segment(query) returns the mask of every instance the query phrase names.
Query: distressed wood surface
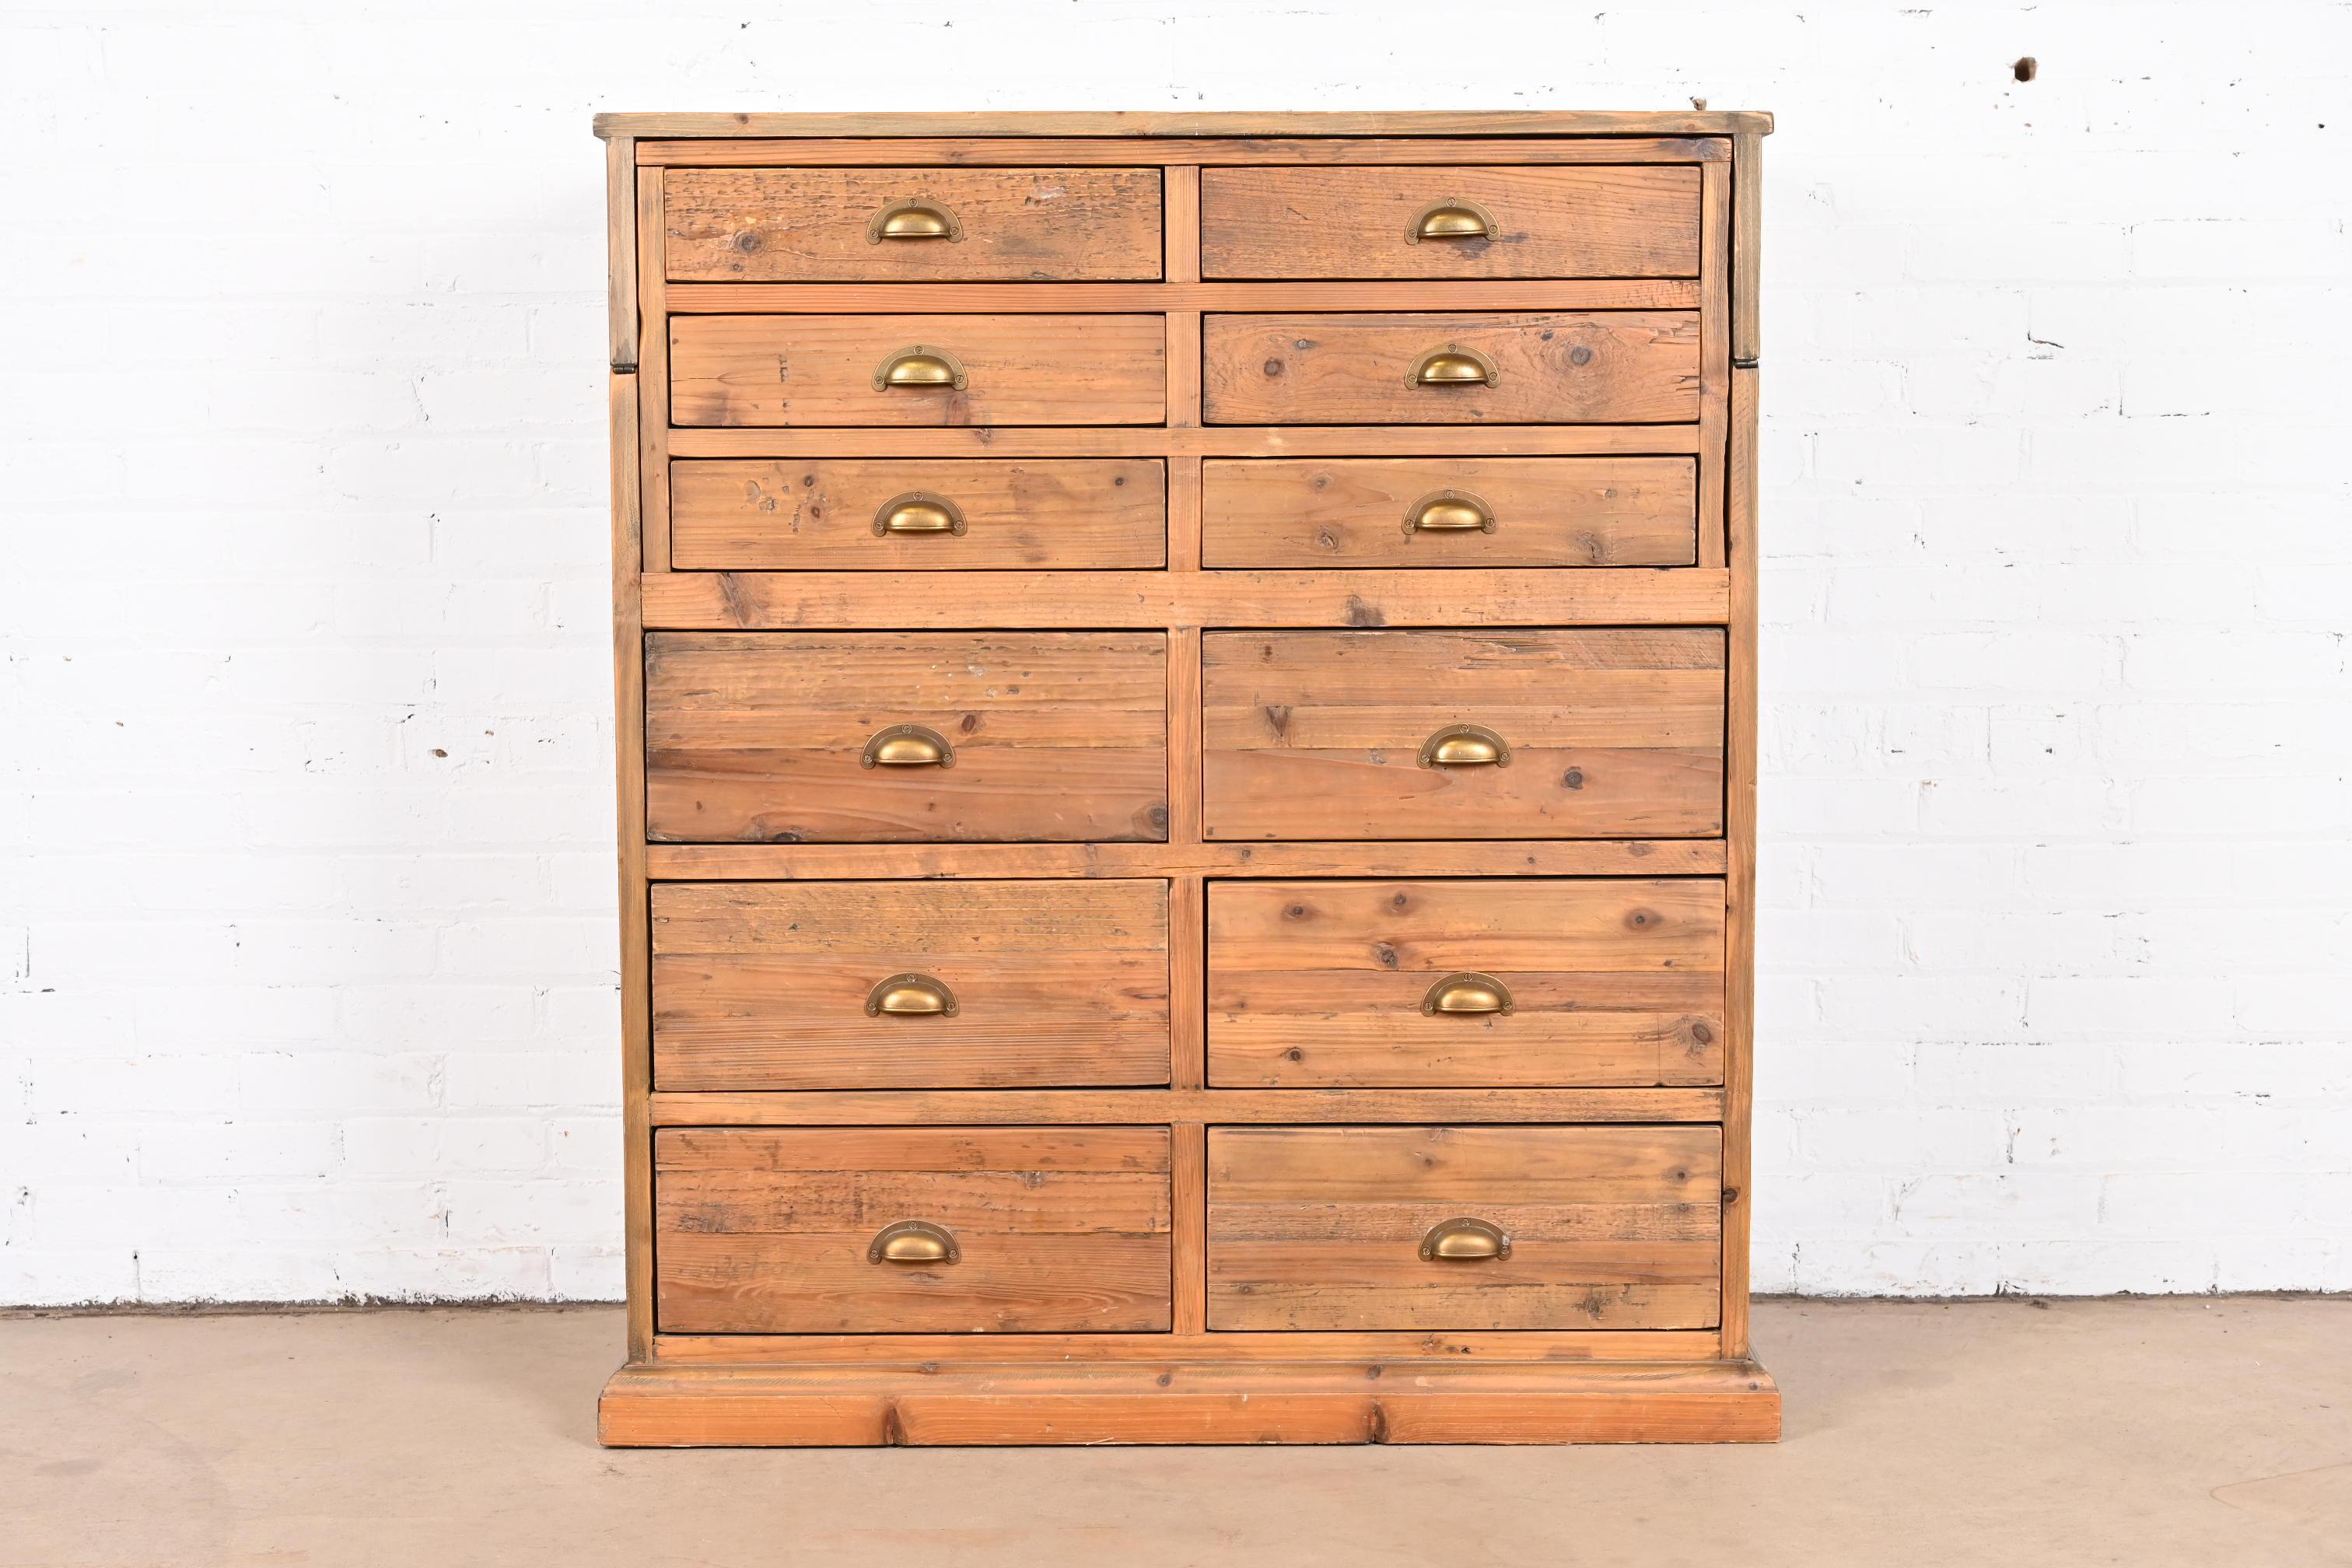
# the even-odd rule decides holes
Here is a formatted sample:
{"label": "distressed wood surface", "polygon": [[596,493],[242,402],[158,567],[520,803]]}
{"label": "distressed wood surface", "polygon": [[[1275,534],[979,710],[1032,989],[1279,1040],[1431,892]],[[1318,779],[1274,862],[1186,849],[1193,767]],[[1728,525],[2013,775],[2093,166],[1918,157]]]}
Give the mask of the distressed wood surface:
{"label": "distressed wood surface", "polygon": [[[972,633],[881,637],[656,633],[646,637],[647,835],[665,841],[1160,840],[1167,833],[1165,633]],[[951,767],[862,767],[861,751],[881,729],[906,723],[927,725],[954,749]]]}
{"label": "distressed wood surface", "polygon": [[[1286,167],[1213,168],[1202,171],[1201,213],[1203,276],[1213,279],[1454,279],[1695,277],[1698,274],[1698,176],[1696,168],[1624,166],[1574,168],[1438,165],[1411,167]],[[1498,232],[1490,239],[1409,241],[1421,215],[1436,202],[1475,200],[1490,211]]]}
{"label": "distressed wood surface", "polygon": [[670,449],[676,456],[699,458],[850,457],[956,458],[960,457],[1046,458],[1156,456],[1318,457],[1656,455],[1699,452],[1701,434],[1696,424],[1639,426],[1225,426],[868,429],[751,427],[677,429],[669,433]]}
{"label": "distressed wood surface", "polygon": [[1774,118],[1765,111],[1701,110],[1444,110],[1386,111],[854,111],[605,112],[595,115],[592,127],[599,137],[779,138],[1164,137],[1519,136],[1727,136],[1741,132],[1769,133]]}
{"label": "distressed wood surface", "polygon": [[1720,1120],[1725,1096],[1718,1089],[1703,1088],[1245,1089],[937,1090],[656,1093],[650,1109],[655,1126],[824,1126],[884,1124],[992,1125],[1044,1122],[1080,1125],[1155,1123],[1529,1122],[1541,1123],[1711,1122]]}
{"label": "distressed wood surface", "polygon": [[[1213,568],[1325,568],[1342,565],[1399,568],[1666,566],[1693,564],[1696,547],[1696,464],[1675,458],[1209,459],[1204,463],[1203,563]],[[1495,531],[1408,532],[1403,522],[1425,499],[1452,489],[1483,501],[1495,517]]]}
{"label": "distressed wood surface", "polygon": [[1734,139],[1730,298],[1730,353],[1735,366],[1754,367],[1760,358],[1760,285],[1762,183],[1760,134],[1744,133]]}
{"label": "distressed wood surface", "polygon": [[608,429],[611,492],[612,626],[614,688],[619,962],[618,985],[623,1152],[623,1215],[629,1352],[634,1359],[649,1355],[653,1338],[650,1093],[652,1089],[649,982],[649,895],[647,848],[641,827],[645,812],[643,629],[639,595],[644,552],[640,489],[637,476],[640,383],[635,374],[614,374],[609,377]]}
{"label": "distressed wood surface", "polygon": [[1729,601],[1727,572],[1629,568],[1562,570],[1365,570],[1049,574],[1017,572],[932,574],[916,595],[870,573],[675,574],[648,577],[643,585],[646,622],[649,627],[775,629],[918,629],[980,626],[1151,628],[1191,626],[1276,627],[1678,625],[1722,620]]}
{"label": "distressed wood surface", "polygon": [[[1719,1338],[1714,1331],[1521,1330],[1486,1331],[1408,1331],[1381,1332],[1219,1331],[1211,1344],[1173,1344],[1167,1336],[1033,1333],[993,1340],[985,1346],[990,1360],[1007,1363],[1133,1363],[1213,1352],[1220,1359],[1244,1363],[1320,1360],[1353,1366],[1363,1376],[1399,1362],[1449,1361],[1457,1364],[1603,1361],[1700,1362],[1719,1360]],[[681,1366],[719,1365],[753,1361],[898,1366],[912,1373],[925,1362],[953,1361],[971,1354],[972,1341],[959,1335],[905,1335],[893,1338],[887,1361],[868,1335],[728,1335],[666,1334],[656,1337],[651,1361]]]}
{"label": "distressed wood surface", "polygon": [[[1160,424],[1164,419],[1164,327],[1144,315],[877,315],[681,316],[670,320],[671,418],[677,426],[950,426]],[[951,353],[967,373],[967,386],[873,386],[872,379],[886,360],[918,345]]]}
{"label": "distressed wood surface", "polygon": [[[1169,1141],[1165,1128],[883,1129],[665,1129],[656,1139],[657,1317],[664,1331],[703,1332],[893,1332],[1155,1331],[1169,1327]],[[961,1251],[954,1262],[914,1266],[868,1262],[866,1249],[882,1227],[910,1218],[947,1227]]]}
{"label": "distressed wood surface", "polygon": [[[1156,168],[945,169],[915,167],[758,169],[680,169],[669,178],[670,277],[682,281],[849,281],[871,283],[1023,280],[1148,279],[1160,277],[1161,236],[1160,172]],[[943,204],[961,227],[960,239],[869,240],[868,220],[894,202],[919,198]]]}
{"label": "distressed wood surface", "polygon": [[[1073,885],[1050,881],[864,882],[666,885],[652,899],[655,1080],[667,1090],[1032,1087],[1164,1084],[1169,1081],[1170,964],[1167,886],[1162,881],[1101,881]],[[865,1004],[876,984],[902,973],[921,973],[949,986],[959,1005],[953,1016],[868,1016]]]}
{"label": "distressed wood surface", "polygon": [[[673,464],[673,567],[677,570],[824,570],[887,572],[1026,569],[1150,569],[1165,560],[1164,515],[1165,462],[1150,458],[1075,460],[836,458],[694,460]],[[967,525],[963,534],[877,534],[875,521],[886,505],[915,490],[940,496],[958,508]]]}
{"label": "distressed wood surface", "polygon": [[[1207,424],[1384,424],[1654,423],[1694,420],[1699,414],[1699,315],[1682,311],[1519,312],[1427,311],[1368,314],[1213,314],[1204,318],[1204,395]],[[1412,374],[1422,356],[1452,344],[1481,352],[1496,365],[1497,384],[1416,385]]]}
{"label": "distressed wood surface", "polygon": [[[1718,629],[1675,628],[1507,632],[1208,632],[1203,637],[1205,837],[1219,839],[1712,836],[1721,832],[1725,649]],[[1444,725],[1467,722],[1494,730],[1511,748],[1507,765],[1447,769],[1420,765],[1419,747]]]}
{"label": "distressed wood surface", "polygon": [[635,155],[640,164],[673,167],[1002,167],[1159,165],[1167,169],[1276,166],[1692,164],[1727,161],[1731,156],[1731,132],[1684,134],[1580,136],[1378,133],[1366,135],[1204,137],[1160,134],[1146,144],[1108,135],[1032,136],[843,135],[711,140],[650,137],[639,139]]}
{"label": "distressed wood surface", "polygon": [[[1415,281],[1205,281],[1171,279],[1164,282],[902,283],[883,288],[850,283],[687,282],[670,285],[667,300],[674,313],[853,313],[880,305],[894,311],[958,313],[1150,313],[1191,311],[1375,311],[1423,307],[1433,303],[1428,286]],[[1696,279],[1571,279],[1460,281],[1444,290],[1443,304],[1453,310],[1696,310],[1702,298]],[[1197,251],[1170,262],[1188,259],[1197,267]],[[1171,202],[1178,187],[1170,170]]]}
{"label": "distressed wood surface", "polygon": [[1727,521],[1734,586],[1727,677],[1730,719],[1727,740],[1727,812],[1729,1029],[1726,1053],[1724,1310],[1724,1341],[1734,1354],[1747,1354],[1748,1340],[1754,1074],[1756,1055],[1757,781],[1760,748],[1757,660],[1759,565],[1758,369],[1748,366],[1733,370]]}
{"label": "distressed wood surface", "polygon": [[[1212,1128],[1209,1145],[1209,1322],[1211,1329],[1307,1330],[1713,1327],[1718,1316],[1720,1134],[1716,1127],[1338,1127]],[[1431,1226],[1464,1215],[1486,1219],[1511,1237],[1510,1258],[1423,1261],[1417,1247]]]}
{"label": "distressed wood surface", "polygon": [[[1209,893],[1207,1037],[1210,1083],[1217,1087],[1515,1086],[1700,1085],[1720,1082],[1725,1021],[1723,886],[1713,880],[1235,881],[1213,883]],[[1498,1016],[1427,1016],[1422,1006],[1430,988],[1449,973],[1487,973],[1507,986],[1514,1008]]]}
{"label": "distressed wood surface", "polygon": [[613,138],[607,142],[607,248],[609,363],[614,374],[636,371],[639,354],[639,307],[636,267],[637,244],[633,219],[636,205],[636,171],[634,139],[625,135]]}
{"label": "distressed wood surface", "polygon": [[651,845],[646,850],[649,873],[656,880],[832,879],[869,876],[918,878],[1084,878],[1202,873],[1213,878],[1245,876],[1721,876],[1727,868],[1726,847],[1719,839],[1599,839],[1536,841],[1438,841],[1377,844],[1322,842],[1136,845]]}

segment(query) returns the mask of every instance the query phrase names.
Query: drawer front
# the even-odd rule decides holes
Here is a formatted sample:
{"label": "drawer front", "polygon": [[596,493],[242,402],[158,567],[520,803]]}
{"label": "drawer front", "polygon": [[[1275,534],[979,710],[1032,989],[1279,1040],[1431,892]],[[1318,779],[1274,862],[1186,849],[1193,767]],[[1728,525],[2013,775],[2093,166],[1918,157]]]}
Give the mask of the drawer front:
{"label": "drawer front", "polygon": [[647,833],[652,840],[678,842],[1163,841],[1167,833],[1166,642],[1164,633],[654,633],[646,637]]}
{"label": "drawer front", "polygon": [[1204,824],[1209,839],[1405,839],[1717,836],[1723,829],[1725,635],[1717,628],[1612,628],[1552,631],[1211,632],[1203,635]]}
{"label": "drawer front", "polygon": [[[664,1331],[811,1333],[1166,1331],[1171,1326],[1170,1137],[1164,1127],[662,1129],[655,1142],[655,1239],[657,1327]],[[887,1254],[952,1249],[953,1258],[871,1257],[879,1242]]]}
{"label": "drawer front", "polygon": [[[1204,415],[1210,424],[1465,424],[1692,422],[1699,416],[1700,347],[1698,315],[1693,311],[1213,315],[1204,318]],[[1424,384],[1417,378],[1431,355],[1458,355],[1457,365],[1490,369],[1493,380]]]}
{"label": "drawer front", "polygon": [[1703,879],[1212,881],[1208,895],[1208,1074],[1214,1088],[1696,1086],[1721,1083],[1727,1006],[1724,885]]}
{"label": "drawer front", "polygon": [[1166,885],[1160,881],[964,881],[656,884],[651,897],[654,1069],[656,1088],[672,1090],[1041,1088],[1164,1085],[1170,1079],[1169,952]]}
{"label": "drawer front", "polygon": [[[1721,1135],[1715,1126],[1213,1127],[1208,1131],[1208,1326],[1213,1330],[1333,1331],[1711,1328],[1719,1324]],[[1422,1256],[1433,1230],[1462,1219],[1480,1222],[1507,1240],[1507,1256]],[[1475,1227],[1454,1226],[1453,1252],[1477,1251]]]}
{"label": "drawer front", "polygon": [[678,461],[672,465],[672,563],[678,570],[946,571],[992,569],[1155,569],[1165,563],[1164,468],[1160,459],[1056,460],[822,459]]}
{"label": "drawer front", "polygon": [[1695,167],[1420,167],[1215,168],[1202,171],[1201,200],[1202,276],[1212,279],[1549,279],[1696,277],[1700,262],[1700,175]]}
{"label": "drawer front", "polygon": [[1600,458],[1349,459],[1209,459],[1204,465],[1203,563],[1212,568],[1665,566],[1695,564],[1696,556],[1696,475],[1693,458]]}
{"label": "drawer front", "polygon": [[671,418],[679,426],[903,426],[1156,425],[1164,422],[1165,319],[1156,315],[936,315],[676,316],[670,320]]}
{"label": "drawer front", "polygon": [[802,169],[671,169],[663,188],[669,277],[677,281],[785,281],[919,282],[1156,279],[1161,275],[1160,178],[1157,169],[1038,168],[1034,169],[805,168]]}

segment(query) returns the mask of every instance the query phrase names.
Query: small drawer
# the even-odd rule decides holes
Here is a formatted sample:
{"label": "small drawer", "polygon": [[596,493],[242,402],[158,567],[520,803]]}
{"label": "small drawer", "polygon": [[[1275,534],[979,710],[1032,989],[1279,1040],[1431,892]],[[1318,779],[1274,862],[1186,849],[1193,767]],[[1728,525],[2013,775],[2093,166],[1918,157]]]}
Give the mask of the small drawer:
{"label": "small drawer", "polygon": [[789,315],[674,316],[670,319],[671,421],[678,426],[908,426],[1157,425],[1165,422],[1165,322],[1159,315]]}
{"label": "small drawer", "polygon": [[1170,1134],[1163,1127],[667,1128],[656,1134],[654,1244],[657,1328],[681,1333],[1105,1332],[1167,1331],[1171,1322]]}
{"label": "small drawer", "polygon": [[1162,273],[1161,198],[1159,170],[1101,168],[950,169],[929,168],[670,169],[664,174],[664,215],[669,278],[685,282],[1150,280]]}
{"label": "small drawer", "polygon": [[647,836],[671,842],[1165,841],[1168,790],[1166,639],[1164,633],[652,633],[646,637]]}
{"label": "small drawer", "polygon": [[1594,879],[1213,882],[1208,886],[1208,1081],[1216,1088],[1702,1086],[1721,1083],[1727,1005],[1724,885],[1717,879]]}
{"label": "small drawer", "polygon": [[672,465],[672,565],[680,570],[944,571],[997,569],[1157,569],[1165,560],[1164,466],[1160,459],[1002,460],[807,459],[678,461]]}
{"label": "small drawer", "polygon": [[1696,311],[1212,315],[1203,320],[1204,417],[1211,424],[1401,424],[1663,423],[1696,421],[1699,414],[1700,332]]}
{"label": "small drawer", "polygon": [[1209,839],[1419,839],[1717,837],[1722,829],[1726,642],[1720,628],[1657,627],[1531,631],[1210,632],[1203,635],[1204,828]]}
{"label": "small drawer", "polygon": [[1367,279],[1693,278],[1700,268],[1700,174],[1695,166],[1482,167],[1478,166],[1215,168],[1202,171],[1202,272],[1208,279]]}
{"label": "small drawer", "polygon": [[650,893],[655,1086],[670,1091],[1163,1086],[1171,1078],[1167,886],[1159,880],[1011,881],[657,883]]}
{"label": "small drawer", "polygon": [[1696,557],[1696,473],[1692,458],[1209,459],[1204,468],[1203,564],[1211,568],[1664,566],[1695,564]]}
{"label": "small drawer", "polygon": [[1706,1329],[1720,1323],[1722,1139],[1717,1126],[1476,1126],[1211,1127],[1208,1136],[1207,1327],[1225,1331]]}

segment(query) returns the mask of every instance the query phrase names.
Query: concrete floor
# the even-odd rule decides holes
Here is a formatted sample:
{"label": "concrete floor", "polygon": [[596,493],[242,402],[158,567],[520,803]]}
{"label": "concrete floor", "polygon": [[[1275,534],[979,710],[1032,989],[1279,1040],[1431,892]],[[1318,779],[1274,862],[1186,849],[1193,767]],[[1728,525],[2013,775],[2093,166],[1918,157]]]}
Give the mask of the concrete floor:
{"label": "concrete floor", "polygon": [[1787,1437],[1777,1447],[940,1450],[618,1452],[593,1444],[593,1398],[617,1357],[622,1325],[615,1309],[0,1318],[0,1564],[631,1564],[1224,1565],[1773,1564],[2228,1564],[2231,1568],[2352,1563],[2352,1299],[1940,1303],[1760,1303],[1756,1339],[1786,1394]]}

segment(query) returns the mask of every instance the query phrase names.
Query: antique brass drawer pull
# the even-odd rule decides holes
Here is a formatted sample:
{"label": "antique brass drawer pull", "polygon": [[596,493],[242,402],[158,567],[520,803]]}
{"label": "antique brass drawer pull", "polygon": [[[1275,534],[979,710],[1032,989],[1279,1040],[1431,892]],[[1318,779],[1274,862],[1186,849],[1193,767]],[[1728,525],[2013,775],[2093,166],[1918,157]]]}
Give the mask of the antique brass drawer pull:
{"label": "antique brass drawer pull", "polygon": [[1419,356],[1407,378],[1409,385],[1443,386],[1483,384],[1490,388],[1499,384],[1499,369],[1493,359],[1481,351],[1450,342]]}
{"label": "antique brass drawer pull", "polygon": [[1417,245],[1425,239],[1441,240],[1495,239],[1500,231],[1492,213],[1481,204],[1465,198],[1452,197],[1431,204],[1423,209],[1406,233],[1408,243]]}
{"label": "antique brass drawer pull", "polygon": [[1419,765],[1433,768],[1453,768],[1486,766],[1508,767],[1511,754],[1507,743],[1493,730],[1473,724],[1454,724],[1438,730],[1420,747]]}
{"label": "antique brass drawer pull", "polygon": [[961,537],[967,531],[966,520],[955,503],[946,498],[926,491],[913,491],[891,498],[881,505],[873,521],[873,532],[877,538],[896,534],[918,535],[945,533]]}
{"label": "antique brass drawer pull", "polygon": [[1432,1227],[1423,1237],[1419,1250],[1420,1258],[1428,1261],[1507,1259],[1511,1256],[1511,1238],[1497,1226],[1483,1219],[1465,1216],[1446,1220]]}
{"label": "antique brass drawer pull", "polygon": [[954,244],[964,237],[961,221],[947,205],[925,196],[889,202],[872,216],[866,227],[868,244],[878,244],[885,240],[911,240],[945,239]]}
{"label": "antique brass drawer pull", "polygon": [[1483,973],[1465,972],[1444,976],[1432,986],[1423,1000],[1422,1010],[1425,1016],[1485,1016],[1511,1014],[1515,1005],[1508,989],[1500,980]]}
{"label": "antique brass drawer pull", "polygon": [[905,1220],[890,1224],[877,1234],[869,1245],[866,1257],[869,1263],[890,1263],[912,1265],[954,1263],[960,1260],[960,1247],[951,1233],[942,1226],[922,1220]]}
{"label": "antique brass drawer pull", "polygon": [[955,996],[946,984],[931,976],[915,973],[895,974],[879,982],[870,990],[864,1007],[868,1016],[955,1016],[959,1009]]}
{"label": "antique brass drawer pull", "polygon": [[862,767],[953,767],[954,762],[953,747],[937,731],[918,724],[901,724],[884,728],[868,740],[861,754]]}
{"label": "antique brass drawer pull", "polygon": [[879,392],[890,387],[950,387],[960,392],[967,388],[967,374],[958,358],[945,349],[916,343],[892,353],[882,361],[870,378],[873,389]]}
{"label": "antique brass drawer pull", "polygon": [[1417,531],[1448,532],[1477,531],[1492,534],[1498,526],[1491,508],[1482,499],[1465,491],[1444,489],[1422,498],[1408,510],[1403,522],[1403,531],[1408,536]]}

